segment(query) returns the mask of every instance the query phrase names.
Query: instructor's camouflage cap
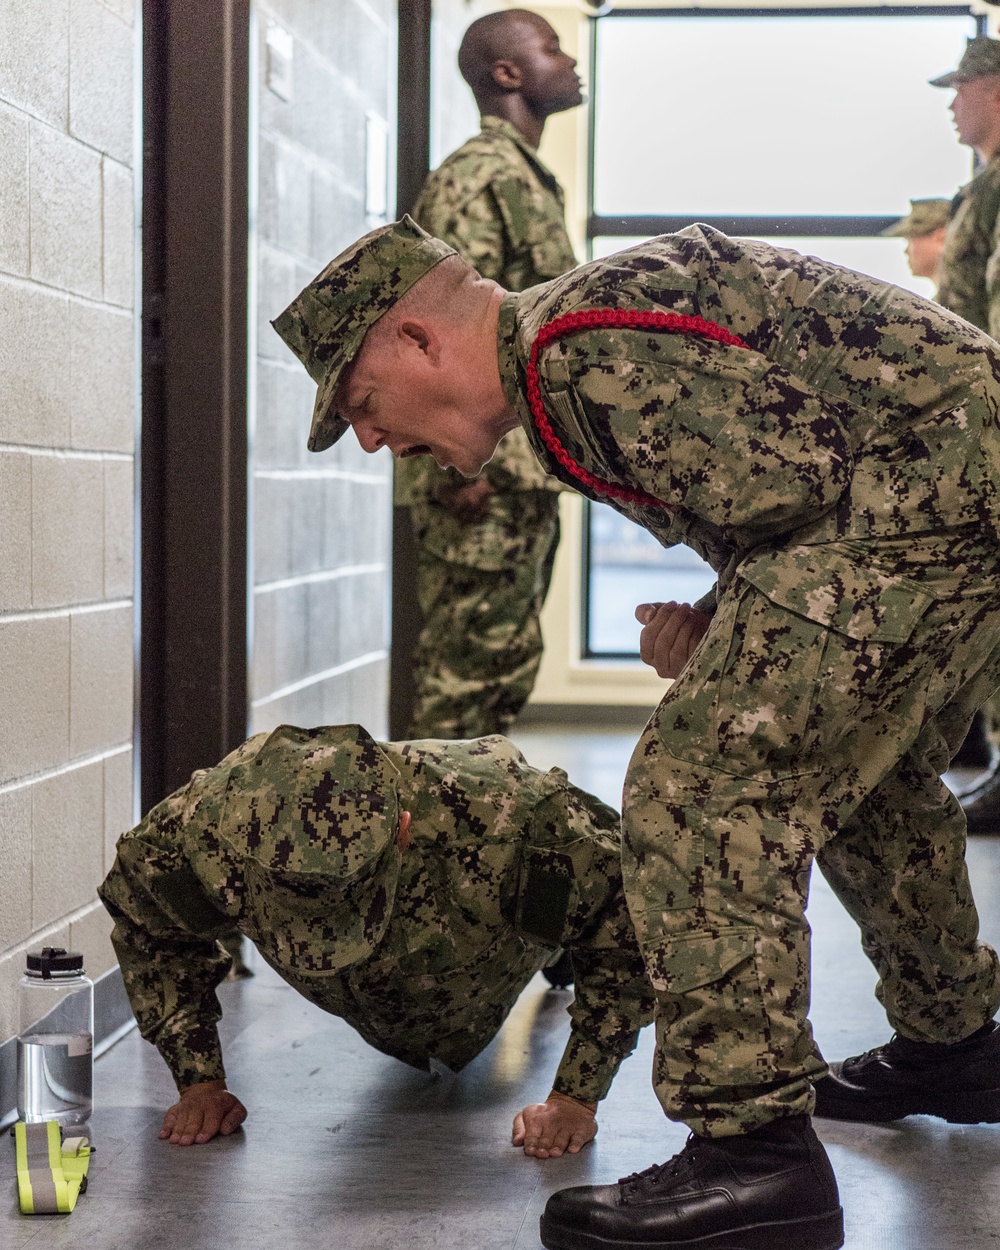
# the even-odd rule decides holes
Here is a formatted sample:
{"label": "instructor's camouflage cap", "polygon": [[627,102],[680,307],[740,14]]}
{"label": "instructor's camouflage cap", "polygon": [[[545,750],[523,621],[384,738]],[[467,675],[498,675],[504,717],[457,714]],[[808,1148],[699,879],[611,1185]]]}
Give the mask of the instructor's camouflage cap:
{"label": "instructor's camouflage cap", "polygon": [[230,773],[220,833],[243,862],[245,891],[241,924],[268,958],[303,975],[333,973],[372,955],[389,923],[399,876],[400,856],[396,841],[399,815],[398,774],[384,752],[363,727],[354,724],[310,729],[282,725]]}
{"label": "instructor's camouflage cap", "polygon": [[956,70],[929,81],[931,86],[946,88],[953,88],[964,82],[988,76],[1000,76],[1000,41],[987,36],[977,36],[967,40],[967,47]]}
{"label": "instructor's camouflage cap", "polygon": [[882,232],[883,237],[897,237],[906,238],[921,237],[932,233],[948,223],[951,209],[951,201],[947,199],[927,198],[910,200],[911,208],[909,214]]}
{"label": "instructor's camouflage cap", "polygon": [[408,215],[399,221],[370,232],[331,261],[271,325],[303,364],[318,387],[308,445],[310,451],[319,452],[333,445],[346,431],[349,425],[330,408],[342,369],[355,357],[369,329],[430,269],[456,251],[423,231]]}

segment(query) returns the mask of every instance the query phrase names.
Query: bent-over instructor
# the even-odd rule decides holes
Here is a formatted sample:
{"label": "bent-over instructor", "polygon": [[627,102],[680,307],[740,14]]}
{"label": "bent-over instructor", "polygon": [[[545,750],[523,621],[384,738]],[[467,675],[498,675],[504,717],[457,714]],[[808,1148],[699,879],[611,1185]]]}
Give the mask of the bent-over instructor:
{"label": "bent-over instructor", "polygon": [[[568,1189],[551,1197],[542,1222],[543,1242],[556,1250],[781,1244],[791,1250],[827,1250],[843,1243],[836,1179],[809,1119],[813,1109],[850,1119],[889,1119],[921,1110],[959,1121],[1000,1120],[1000,1039],[992,1019],[1000,1001],[997,955],[981,942],[964,860],[965,818],[940,778],[979,704],[1000,685],[1000,509],[1000,352],[989,337],[929,301],[813,258],[696,225],[593,263],[521,294],[507,294],[407,219],[370,234],[331,263],[274,324],[319,384],[310,445],[321,451],[352,426],[364,448],[425,455],[475,476],[506,432],[520,423],[547,470],[642,524],[666,545],[686,542],[719,573],[711,603],[643,609],[643,651],[662,674],[676,677],[634,751],[623,796],[623,870],[628,902],[657,1002],[656,1092],[667,1113],[694,1131],[678,1157],[616,1184]],[[809,1029],[808,881],[814,858],[860,927],[897,1040],[829,1075]]]}

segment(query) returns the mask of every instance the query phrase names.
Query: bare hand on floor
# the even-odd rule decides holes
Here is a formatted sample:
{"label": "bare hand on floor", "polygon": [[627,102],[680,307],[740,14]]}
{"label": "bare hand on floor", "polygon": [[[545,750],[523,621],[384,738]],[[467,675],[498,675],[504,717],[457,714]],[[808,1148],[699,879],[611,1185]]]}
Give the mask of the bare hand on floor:
{"label": "bare hand on floor", "polygon": [[247,1115],[246,1107],[226,1088],[223,1079],[196,1083],[183,1090],[178,1101],[166,1112],[158,1138],[182,1146],[207,1142],[217,1135],[230,1135],[241,1126]]}
{"label": "bare hand on floor", "polygon": [[711,623],[712,617],[689,605],[671,602],[639,605],[635,610],[635,617],[644,627],[640,636],[640,657],[644,663],[652,666],[661,678],[677,678],[698,646]]}
{"label": "bare hand on floor", "polygon": [[544,1104],[531,1104],[515,1117],[513,1127],[512,1146],[522,1146],[526,1155],[542,1159],[559,1157],[564,1153],[576,1154],[597,1135],[598,1127],[594,1114],[597,1104],[583,1102],[553,1091]]}

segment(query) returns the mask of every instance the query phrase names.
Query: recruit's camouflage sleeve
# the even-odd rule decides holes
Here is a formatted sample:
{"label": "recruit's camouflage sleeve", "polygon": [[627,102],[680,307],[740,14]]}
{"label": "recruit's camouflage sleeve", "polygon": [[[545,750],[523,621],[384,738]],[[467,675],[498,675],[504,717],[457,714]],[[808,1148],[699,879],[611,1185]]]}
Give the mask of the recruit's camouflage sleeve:
{"label": "recruit's camouflage sleeve", "polygon": [[217,1025],[222,1013],[215,991],[227,972],[231,961],[216,939],[233,928],[233,921],[205,895],[182,852],[183,834],[200,810],[207,827],[214,823],[210,799],[222,796],[203,794],[198,784],[204,773],[153,809],[139,827],[119,840],[114,866],[98,892],[115,923],[112,938],[130,1002],[143,1037],[156,1045],[180,1089],[197,1082],[225,1078]]}
{"label": "recruit's camouflage sleeve", "polygon": [[955,196],[940,262],[938,300],[942,305],[996,338],[1000,338],[1000,154],[998,154]]}
{"label": "recruit's camouflage sleeve", "polygon": [[653,998],[636,941],[621,881],[618,814],[583,791],[569,785],[541,804],[534,814],[527,865],[528,871],[542,867],[556,873],[571,872],[579,895],[579,905],[569,908],[561,943],[571,953],[574,972],[574,1001],[568,1010],[573,1024],[553,1087],[558,1092],[591,1102],[604,1098],[622,1061],[635,1049],[639,1029],[652,1020]]}

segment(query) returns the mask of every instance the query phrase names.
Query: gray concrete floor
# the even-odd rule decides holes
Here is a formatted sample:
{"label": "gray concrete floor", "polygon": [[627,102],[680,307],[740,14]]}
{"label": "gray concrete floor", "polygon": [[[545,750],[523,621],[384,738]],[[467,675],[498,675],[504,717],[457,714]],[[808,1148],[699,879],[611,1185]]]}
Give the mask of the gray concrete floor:
{"label": "gray concrete floor", "polygon": [[[425,1076],[369,1049],[348,1027],[305,1003],[260,963],[254,980],[221,987],[229,1082],[251,1111],[244,1133],[200,1147],[173,1148],[155,1139],[163,1111],[173,1099],[173,1087],[156,1052],[133,1032],[97,1063],[91,1188],[72,1215],[24,1218],[17,1211],[12,1148],[0,1150],[0,1246],[3,1250],[81,1248],[88,1250],[269,1250],[284,1245],[293,1250],[538,1250],[538,1217],[550,1192],[565,1185],[606,1181],[665,1159],[683,1145],[687,1130],[664,1120],[650,1091],[651,1029],[624,1068],[601,1111],[599,1139],[579,1156],[544,1162],[528,1160],[509,1146],[509,1122],[523,1104],[543,1098],[566,1036],[565,993],[552,992],[536,977],[493,1045],[460,1075],[449,1078]],[[1000,1244],[1000,1127],[955,1127],[921,1117],[890,1128],[816,1122],[840,1180],[850,1250],[976,1250]],[[810,911],[815,934],[813,1019],[819,1043],[829,1058],[843,1058],[888,1038],[884,1017],[872,994],[874,975],[861,953],[853,926],[817,874]],[[616,803],[635,732],[533,732],[516,735],[529,760],[545,767],[561,763],[575,780]],[[969,857],[986,940],[1000,943],[1000,839],[972,842]]]}

